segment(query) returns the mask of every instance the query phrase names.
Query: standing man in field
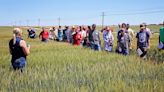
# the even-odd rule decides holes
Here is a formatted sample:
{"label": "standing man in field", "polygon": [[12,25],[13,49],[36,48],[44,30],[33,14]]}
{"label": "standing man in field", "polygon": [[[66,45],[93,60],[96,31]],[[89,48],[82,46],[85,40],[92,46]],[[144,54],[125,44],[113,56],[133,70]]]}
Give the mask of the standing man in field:
{"label": "standing man in field", "polygon": [[67,37],[66,32],[68,30],[68,26],[65,26],[64,30],[63,28],[63,41],[67,41]]}
{"label": "standing man in field", "polygon": [[148,46],[150,46],[149,41],[150,43],[150,34],[148,32],[147,30],[146,32],[145,25],[143,24],[140,25],[140,30],[137,34],[136,36],[137,40],[137,52],[140,57],[145,59],[146,57],[147,51],[150,47]]}
{"label": "standing man in field", "polygon": [[99,31],[96,30],[96,24],[93,24],[92,27],[93,32],[92,30],[93,33],[92,34],[93,38],[94,48],[95,51],[100,51],[101,50],[101,46],[100,35]]}
{"label": "standing man in field", "polygon": [[93,44],[92,46],[93,42],[93,39],[92,32],[93,34],[91,26],[88,26],[87,29],[87,42],[88,48],[89,46],[92,50],[93,48]]}
{"label": "standing man in field", "polygon": [[14,70],[21,70],[22,73],[23,70],[22,69],[25,67],[26,63],[26,56],[30,54],[30,45],[25,44],[27,43],[22,39],[22,30],[18,28],[14,28],[13,33],[13,38],[10,40],[9,45],[9,49],[10,53],[12,56],[11,62]]}
{"label": "standing man in field", "polygon": [[48,29],[43,27],[41,32],[39,36],[39,38],[40,38],[42,42],[47,42],[49,38],[49,34]]}
{"label": "standing man in field", "polygon": [[58,39],[57,39],[59,42],[63,40],[63,31],[61,27],[62,26],[59,26],[58,31]]}

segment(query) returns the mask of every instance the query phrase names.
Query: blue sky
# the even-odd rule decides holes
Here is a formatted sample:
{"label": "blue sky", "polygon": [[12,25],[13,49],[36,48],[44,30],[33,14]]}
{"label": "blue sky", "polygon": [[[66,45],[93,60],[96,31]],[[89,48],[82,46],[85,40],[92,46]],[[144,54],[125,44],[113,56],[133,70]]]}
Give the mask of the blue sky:
{"label": "blue sky", "polygon": [[61,25],[73,25],[77,24],[82,25],[89,25],[93,23],[100,24],[101,24],[101,16],[102,12],[105,12],[105,24],[108,25],[116,24],[124,22],[127,23],[134,24],[138,24],[143,22],[152,23],[159,23],[163,21],[164,21],[164,0],[0,0],[0,25],[15,25],[13,24],[20,25],[38,25],[38,19],[40,19],[40,25],[59,25],[57,20],[60,16],[61,20]]}

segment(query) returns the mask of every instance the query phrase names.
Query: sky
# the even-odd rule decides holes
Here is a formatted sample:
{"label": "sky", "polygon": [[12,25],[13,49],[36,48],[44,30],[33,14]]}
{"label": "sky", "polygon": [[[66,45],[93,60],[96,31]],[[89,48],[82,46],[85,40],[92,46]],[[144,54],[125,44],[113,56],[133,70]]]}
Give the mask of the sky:
{"label": "sky", "polygon": [[149,24],[155,24],[162,23],[164,20],[164,0],[0,0],[0,24],[1,26],[6,25],[38,25],[42,26],[49,25],[58,25],[59,23],[59,17],[60,19],[60,24],[63,25],[90,25],[94,23],[94,24],[101,25],[102,23],[102,13],[103,11],[105,15],[104,18],[104,24],[107,25],[116,25],[120,23],[139,24],[145,22]]}

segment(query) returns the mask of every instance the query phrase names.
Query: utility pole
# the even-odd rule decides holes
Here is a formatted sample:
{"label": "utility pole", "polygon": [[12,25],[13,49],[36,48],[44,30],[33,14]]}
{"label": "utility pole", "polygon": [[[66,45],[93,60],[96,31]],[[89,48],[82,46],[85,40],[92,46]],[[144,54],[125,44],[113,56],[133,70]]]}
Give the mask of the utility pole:
{"label": "utility pole", "polygon": [[38,19],[38,27],[40,27],[40,21],[42,20]]}
{"label": "utility pole", "polygon": [[59,16],[58,20],[58,24],[60,27],[60,22],[61,20]]}
{"label": "utility pole", "polygon": [[26,20],[27,26],[28,28],[29,24],[29,20]]}
{"label": "utility pole", "polygon": [[17,21],[14,22],[16,28],[17,25]]}
{"label": "utility pole", "polygon": [[104,27],[104,19],[105,13],[103,11],[101,17],[102,15],[102,30]]}
{"label": "utility pole", "polygon": [[21,24],[21,20],[19,20],[19,24],[20,28],[22,25]]}

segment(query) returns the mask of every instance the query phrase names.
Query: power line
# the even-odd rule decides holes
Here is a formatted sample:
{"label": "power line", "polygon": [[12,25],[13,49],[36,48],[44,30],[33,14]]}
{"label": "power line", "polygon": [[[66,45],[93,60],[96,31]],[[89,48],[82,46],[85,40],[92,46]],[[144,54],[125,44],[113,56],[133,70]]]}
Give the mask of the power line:
{"label": "power line", "polygon": [[123,11],[118,10],[120,11],[116,10],[113,11],[113,10],[108,11],[110,10],[104,11],[106,12],[143,12],[147,11],[145,12],[150,11],[155,11],[164,10],[164,7],[159,7],[161,8],[152,8],[140,9],[130,10],[130,8]]}
{"label": "power line", "polygon": [[149,11],[141,12],[137,12],[125,13],[112,13],[114,14],[111,13],[110,15],[136,15],[145,14],[149,14],[160,13],[164,13],[164,10],[160,10],[158,11]]}

